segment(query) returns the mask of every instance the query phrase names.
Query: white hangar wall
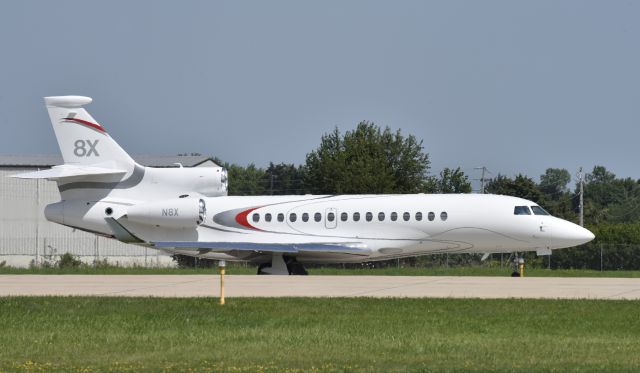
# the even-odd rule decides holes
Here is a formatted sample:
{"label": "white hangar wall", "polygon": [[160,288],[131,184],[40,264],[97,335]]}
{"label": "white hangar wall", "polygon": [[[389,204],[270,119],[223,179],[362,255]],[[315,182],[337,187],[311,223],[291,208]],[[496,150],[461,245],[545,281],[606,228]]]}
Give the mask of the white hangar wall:
{"label": "white hangar wall", "polygon": [[[42,169],[63,162],[56,157],[39,162],[30,161],[25,165],[15,165],[16,161],[6,162],[7,156],[0,156],[0,263],[4,261],[7,265],[15,267],[25,267],[55,262],[61,255],[67,252],[79,257],[82,261],[89,264],[104,260],[111,264],[123,266],[175,266],[169,254],[161,251],[123,243],[118,241],[67,227],[47,221],[44,216],[44,209],[47,204],[59,201],[60,197],[56,183],[52,181],[15,179],[7,176]],[[186,161],[194,157],[134,157],[144,159],[144,164],[156,166],[166,164],[180,163],[186,166],[194,163]],[[195,164],[201,166],[216,166],[209,158],[196,157],[205,161]],[[179,161],[171,162],[178,158]]]}

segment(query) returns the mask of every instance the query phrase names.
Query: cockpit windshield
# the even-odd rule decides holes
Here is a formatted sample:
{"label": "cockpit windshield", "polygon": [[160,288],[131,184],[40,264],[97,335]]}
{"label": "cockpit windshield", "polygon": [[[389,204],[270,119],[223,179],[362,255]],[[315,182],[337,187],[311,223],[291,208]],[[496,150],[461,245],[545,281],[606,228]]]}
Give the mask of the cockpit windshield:
{"label": "cockpit windshield", "polygon": [[531,215],[531,212],[528,206],[515,206],[514,211],[514,215]]}
{"label": "cockpit windshield", "polygon": [[548,212],[541,207],[539,206],[531,206],[531,209],[535,215],[550,215]]}

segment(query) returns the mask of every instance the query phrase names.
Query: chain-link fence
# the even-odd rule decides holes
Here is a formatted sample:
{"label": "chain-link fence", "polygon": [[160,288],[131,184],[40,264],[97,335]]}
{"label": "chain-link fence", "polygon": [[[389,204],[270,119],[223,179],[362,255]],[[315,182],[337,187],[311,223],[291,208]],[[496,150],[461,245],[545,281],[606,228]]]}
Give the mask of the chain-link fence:
{"label": "chain-link fence", "polygon": [[534,252],[520,253],[494,253],[483,259],[486,254],[437,254],[358,264],[339,265],[339,267],[357,268],[362,267],[376,268],[401,267],[429,268],[488,267],[508,269],[513,267],[516,259],[520,257],[524,258],[528,268],[569,269],[584,269],[605,271],[616,270],[640,270],[640,245],[630,244],[600,243],[589,243],[578,247],[554,250],[552,256],[537,256]]}
{"label": "chain-link fence", "polygon": [[18,237],[4,238],[0,247],[0,262],[4,261],[7,265],[19,267],[34,266],[47,266],[55,264],[63,254],[68,253],[79,259],[86,264],[105,263],[118,266],[140,266],[151,267],[175,265],[170,255],[162,251],[133,245],[125,245],[115,240],[94,235],[88,235],[80,237],[70,237],[66,236],[56,237],[44,237],[36,239],[32,237]]}
{"label": "chain-link fence", "polygon": [[[115,240],[93,235],[87,235],[82,237],[61,237],[57,238],[45,237],[36,240],[32,237],[3,238],[0,248],[0,262],[4,262],[8,265],[21,267],[54,264],[64,253],[69,253],[88,264],[101,263],[122,266],[140,266],[151,267],[176,265],[170,254],[158,250],[132,245],[125,245]],[[640,244],[590,243],[578,247],[554,250],[552,256],[537,256],[534,252],[521,253],[529,268],[610,270],[640,270]],[[513,265],[514,259],[519,256],[515,253],[492,254],[483,260],[484,254],[438,254],[358,264],[338,265],[340,267],[368,267],[372,268],[399,267],[434,268],[461,267],[491,267],[508,268]]]}
{"label": "chain-link fence", "polygon": [[640,245],[636,244],[594,243],[589,243],[578,247],[556,250],[551,257],[551,268],[572,269],[613,270],[640,270]]}

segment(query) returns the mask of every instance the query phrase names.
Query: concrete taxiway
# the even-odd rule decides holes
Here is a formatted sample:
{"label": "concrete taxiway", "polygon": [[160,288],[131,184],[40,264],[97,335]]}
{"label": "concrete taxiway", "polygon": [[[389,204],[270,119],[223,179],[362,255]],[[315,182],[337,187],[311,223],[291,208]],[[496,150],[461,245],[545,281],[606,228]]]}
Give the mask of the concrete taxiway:
{"label": "concrete taxiway", "polygon": [[[538,298],[561,299],[640,299],[640,278],[512,278],[508,277],[392,276],[278,276],[226,275],[225,280],[225,297],[400,297],[419,298],[427,297],[454,298]],[[204,297],[219,296],[220,287],[219,276],[215,275],[0,275],[0,296],[105,296]]]}

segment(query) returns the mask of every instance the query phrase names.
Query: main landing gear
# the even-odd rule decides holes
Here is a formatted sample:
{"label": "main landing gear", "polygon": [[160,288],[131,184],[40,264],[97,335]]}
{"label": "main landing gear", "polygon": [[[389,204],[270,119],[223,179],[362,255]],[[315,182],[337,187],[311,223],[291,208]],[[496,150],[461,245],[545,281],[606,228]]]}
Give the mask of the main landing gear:
{"label": "main landing gear", "polygon": [[298,262],[295,257],[284,256],[281,254],[273,254],[271,262],[261,264],[258,268],[257,275],[263,275],[267,274],[272,275],[308,275],[308,273],[302,264]]}

